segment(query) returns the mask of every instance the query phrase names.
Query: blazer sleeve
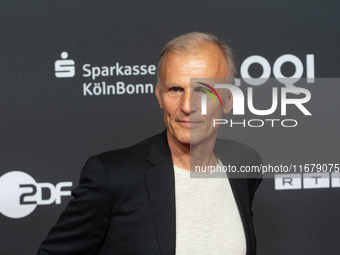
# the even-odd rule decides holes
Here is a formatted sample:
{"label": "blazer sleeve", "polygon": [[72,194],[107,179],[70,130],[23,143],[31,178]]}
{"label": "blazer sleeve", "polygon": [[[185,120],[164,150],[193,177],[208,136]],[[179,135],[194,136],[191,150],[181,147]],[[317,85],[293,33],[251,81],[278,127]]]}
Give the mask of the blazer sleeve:
{"label": "blazer sleeve", "polygon": [[104,163],[98,157],[92,157],[86,163],[81,174],[79,186],[72,191],[74,198],[70,202],[65,210],[61,215],[55,226],[50,231],[47,237],[42,243],[37,253],[39,255],[45,255],[50,254],[57,255],[80,254],[84,255],[91,254],[98,254],[105,239],[110,223],[112,203],[111,188],[109,175]]}

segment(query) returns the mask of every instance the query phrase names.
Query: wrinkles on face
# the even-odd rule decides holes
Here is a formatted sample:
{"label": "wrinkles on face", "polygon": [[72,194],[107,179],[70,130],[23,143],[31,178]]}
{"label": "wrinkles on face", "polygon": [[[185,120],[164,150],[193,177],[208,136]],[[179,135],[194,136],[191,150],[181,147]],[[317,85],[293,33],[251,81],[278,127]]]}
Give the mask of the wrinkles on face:
{"label": "wrinkles on face", "polygon": [[185,53],[181,54],[170,52],[165,58],[161,67],[161,88],[156,87],[156,94],[160,105],[164,112],[164,120],[167,128],[169,144],[188,145],[193,142],[198,143],[202,143],[206,142],[214,137],[217,131],[211,126],[212,118],[220,118],[223,111],[222,107],[214,105],[209,107],[209,115],[202,115],[200,101],[199,97],[194,96],[198,89],[190,85],[190,78],[224,78],[228,77],[228,66],[223,54],[218,47],[212,44],[208,44],[203,48],[193,53]]}

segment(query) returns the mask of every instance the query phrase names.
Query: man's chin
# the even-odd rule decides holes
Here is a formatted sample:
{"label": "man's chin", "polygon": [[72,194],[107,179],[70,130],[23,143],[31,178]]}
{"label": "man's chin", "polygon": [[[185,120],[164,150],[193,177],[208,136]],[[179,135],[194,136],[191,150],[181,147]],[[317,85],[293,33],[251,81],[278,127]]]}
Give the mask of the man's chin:
{"label": "man's chin", "polygon": [[190,145],[190,133],[186,135],[183,135],[177,136],[177,140],[183,145]]}
{"label": "man's chin", "polygon": [[[178,143],[184,145],[190,145],[190,130],[179,130],[181,131],[176,130],[172,130],[172,132],[168,132],[168,139],[170,143]],[[167,130],[169,131],[169,129]]]}
{"label": "man's chin", "polygon": [[215,132],[211,133],[206,130],[202,130],[196,129],[198,130],[193,129],[190,133],[190,142],[191,146],[206,145],[211,143],[212,141],[214,144],[216,137],[216,136]]}
{"label": "man's chin", "polygon": [[191,139],[190,140],[190,146],[198,146],[203,143],[203,140],[198,138],[193,138]]}

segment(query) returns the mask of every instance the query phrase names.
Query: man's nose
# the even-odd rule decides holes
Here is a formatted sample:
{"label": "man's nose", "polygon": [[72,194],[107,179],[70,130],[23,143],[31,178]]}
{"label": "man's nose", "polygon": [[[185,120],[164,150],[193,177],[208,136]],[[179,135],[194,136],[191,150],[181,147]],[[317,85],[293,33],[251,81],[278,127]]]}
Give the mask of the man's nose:
{"label": "man's nose", "polygon": [[184,113],[188,115],[189,114],[190,114],[191,107],[190,106],[190,91],[185,91],[182,102],[181,107],[183,109],[181,109]]}
{"label": "man's nose", "polygon": [[189,114],[195,112],[199,109],[201,101],[199,97],[193,95],[193,91],[186,91],[184,95],[181,107],[183,112],[186,114]]}

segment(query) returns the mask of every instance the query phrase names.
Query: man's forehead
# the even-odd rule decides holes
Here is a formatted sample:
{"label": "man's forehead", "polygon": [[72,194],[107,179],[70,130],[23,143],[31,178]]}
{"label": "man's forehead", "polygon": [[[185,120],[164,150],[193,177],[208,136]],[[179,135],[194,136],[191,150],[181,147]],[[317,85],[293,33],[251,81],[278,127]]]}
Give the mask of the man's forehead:
{"label": "man's forehead", "polygon": [[198,75],[201,73],[203,75],[208,75],[207,77],[203,76],[199,78],[228,78],[228,64],[223,53],[216,45],[211,44],[202,48],[196,49],[193,51],[181,51],[169,52],[165,58],[161,67],[161,78],[166,78],[167,74],[172,71],[181,72],[192,71]]}
{"label": "man's forehead", "polygon": [[206,42],[199,47],[178,49],[171,50],[167,55],[164,60],[169,56],[176,54],[183,56],[183,58],[193,56],[202,55],[206,54],[213,58],[216,58],[216,61],[220,61],[222,60],[226,61],[225,57],[221,49],[215,44],[210,42]]}

